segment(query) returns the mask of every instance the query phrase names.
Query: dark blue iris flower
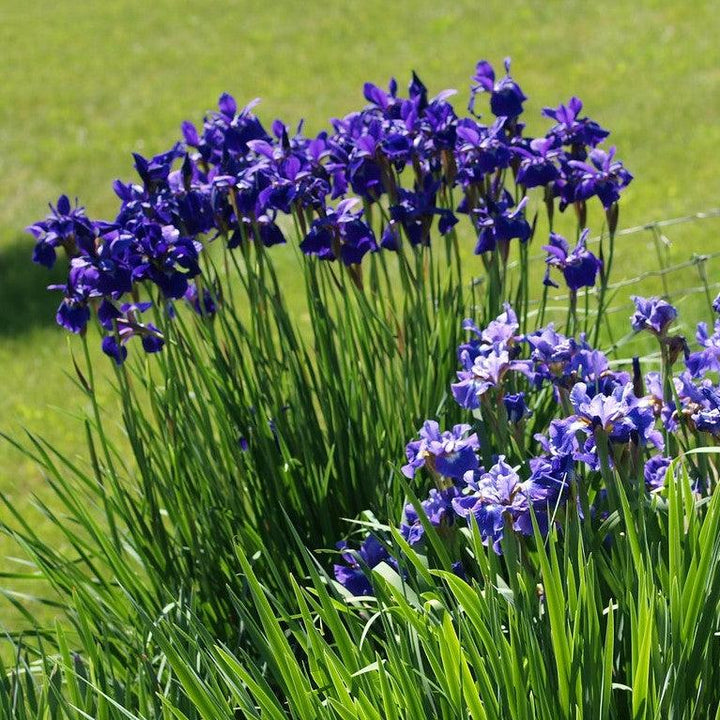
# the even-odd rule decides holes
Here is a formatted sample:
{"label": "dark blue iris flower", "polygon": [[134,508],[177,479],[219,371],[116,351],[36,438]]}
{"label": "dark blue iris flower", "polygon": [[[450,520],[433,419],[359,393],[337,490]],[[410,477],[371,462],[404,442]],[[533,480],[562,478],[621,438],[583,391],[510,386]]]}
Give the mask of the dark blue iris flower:
{"label": "dark blue iris flower", "polygon": [[335,210],[328,208],[327,215],[314,221],[308,233],[300,244],[300,248],[305,254],[314,255],[324,260],[333,260],[339,257],[345,265],[358,264],[367,252],[378,250],[373,230],[360,218],[363,211],[354,211],[353,207],[357,204],[357,200],[349,199],[340,202]]}
{"label": "dark blue iris flower", "polygon": [[583,106],[581,100],[573,96],[566,105],[561,104],[556,108],[544,108],[542,114],[556,121],[555,125],[548,131],[548,137],[554,140],[557,144],[571,147],[572,159],[583,160],[587,157],[586,147],[594,148],[611,134],[588,117],[579,117]]}
{"label": "dark blue iris flower", "polygon": [[527,148],[519,146],[513,146],[513,153],[520,159],[517,176],[517,182],[528,188],[545,186],[556,180],[560,176],[560,171],[556,161],[560,154],[552,139],[542,138],[530,141]]}
{"label": "dark blue iris flower", "polygon": [[93,248],[97,232],[96,225],[86,216],[84,207],[72,207],[69,198],[65,195],[61,195],[55,207],[50,205],[51,212],[46,219],[35,223],[26,228],[36,239],[33,255],[33,262],[52,269],[56,261],[56,248],[63,247],[69,257],[73,257],[82,250],[88,251]]}
{"label": "dark blue iris flower", "polygon": [[406,233],[411,245],[428,245],[430,241],[430,232],[433,216],[437,215],[439,219],[439,228],[440,234],[445,235],[458,221],[454,214],[448,210],[436,207],[436,195],[440,184],[427,175],[423,189],[415,192],[400,188],[398,192],[398,203],[390,207],[390,215],[392,220],[402,226]]}
{"label": "dark blue iris flower", "polygon": [[509,422],[516,424],[520,422],[531,415],[532,411],[527,406],[524,392],[520,392],[515,394],[508,394],[503,397],[503,401]]}
{"label": "dark blue iris flower", "polygon": [[574,201],[583,201],[597,195],[604,208],[608,209],[619,200],[621,191],[632,181],[633,177],[631,173],[625,169],[622,163],[614,159],[615,147],[606,152],[598,148],[593,149],[589,155],[589,162],[569,160],[567,164],[572,171],[571,184],[574,189]]}
{"label": "dark blue iris flower", "polygon": [[527,98],[518,85],[510,76],[510,58],[506,58],[504,62],[506,74],[503,78],[496,82],[495,72],[491,64],[484,60],[478,62],[473,80],[476,84],[472,86],[472,93],[469,108],[470,112],[474,112],[474,103],[477,94],[485,92],[490,94],[490,109],[496,117],[517,118],[523,111],[523,103]]}
{"label": "dark blue iris flower", "polygon": [[512,159],[513,153],[503,130],[503,118],[488,127],[484,126],[469,118],[458,121],[456,129],[456,158],[458,170],[458,181],[465,186],[481,182],[487,174],[509,167]]}
{"label": "dark blue iris flower", "polygon": [[544,280],[544,284],[555,287],[559,287],[550,277],[550,268],[554,267],[562,271],[566,284],[570,290],[575,291],[583,287],[594,287],[598,273],[602,266],[601,262],[594,254],[587,250],[587,240],[589,236],[589,230],[585,229],[581,234],[575,248],[571,250],[566,239],[555,233],[550,234],[549,244],[541,248],[549,253],[546,260],[547,268]]}
{"label": "dark blue iris flower", "polygon": [[499,243],[506,243],[515,238],[525,243],[530,237],[532,230],[524,214],[524,209],[528,198],[523,198],[516,206],[509,193],[505,191],[499,200],[495,201],[488,199],[479,207],[473,211],[473,221],[477,231],[478,239],[474,252],[480,254],[493,251]]}
{"label": "dark blue iris flower", "polygon": [[346,588],[351,595],[359,597],[371,595],[373,591],[372,586],[366,572],[374,568],[382,562],[387,562],[391,565],[395,563],[383,545],[373,535],[369,535],[364,541],[358,551],[351,551],[345,542],[338,543],[337,548],[341,551],[341,555],[344,565],[334,564],[334,574],[336,581]]}
{"label": "dark blue iris flower", "polygon": [[200,273],[198,262],[201,244],[187,237],[182,237],[177,229],[171,226],[161,226],[155,223],[145,223],[137,232],[131,254],[132,276],[135,281],[149,280],[158,286],[167,298],[178,299],[183,297],[188,287],[188,280]]}

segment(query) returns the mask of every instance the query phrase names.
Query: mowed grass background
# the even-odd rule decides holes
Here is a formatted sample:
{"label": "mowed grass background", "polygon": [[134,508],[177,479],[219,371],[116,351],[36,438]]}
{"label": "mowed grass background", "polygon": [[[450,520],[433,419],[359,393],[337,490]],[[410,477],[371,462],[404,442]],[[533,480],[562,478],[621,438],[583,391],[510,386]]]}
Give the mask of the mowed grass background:
{"label": "mowed grass background", "polygon": [[[433,93],[448,87],[458,88],[457,109],[463,109],[475,61],[486,57],[499,69],[506,54],[513,57],[513,73],[531,99],[526,106],[530,134],[545,131],[538,111],[580,95],[587,113],[611,130],[621,158],[636,176],[623,201],[622,227],[720,206],[717,164],[720,141],[720,22],[715,1],[588,3],[582,0],[509,3],[505,0],[387,2],[374,0],[350,3],[224,1],[220,3],[120,0],[111,3],[63,0],[22,3],[0,0],[0,39],[3,61],[0,101],[0,429],[20,438],[24,427],[45,437],[71,456],[84,456],[83,427],[74,417],[86,411],[73,389],[69,348],[79,353],[80,346],[53,325],[58,296],[43,289],[63,273],[50,273],[30,265],[32,241],[22,229],[45,213],[61,192],[80,199],[92,217],[112,218],[118,206],[110,182],[132,177],[131,150],[149,155],[165,150],[177,139],[182,119],[200,120],[224,90],[233,93],[241,104],[260,96],[259,116],[268,123],[277,116],[291,124],[304,117],[308,133],[327,127],[327,120],[361,107],[363,81],[384,84],[394,74],[403,88],[414,68]],[[4,443],[0,447],[0,490],[29,514],[32,494],[49,497],[38,470]],[[670,233],[672,262],[720,249],[718,220],[677,227]],[[656,262],[649,234],[631,236],[620,242],[616,278],[632,276]],[[289,294],[299,296],[303,289],[292,252],[277,249]],[[675,291],[699,284],[693,270],[671,277]],[[0,539],[0,569],[13,567],[6,556],[18,552],[7,539]],[[13,622],[14,613],[0,604],[0,622]],[[113,422],[113,396],[105,389],[109,422]]]}

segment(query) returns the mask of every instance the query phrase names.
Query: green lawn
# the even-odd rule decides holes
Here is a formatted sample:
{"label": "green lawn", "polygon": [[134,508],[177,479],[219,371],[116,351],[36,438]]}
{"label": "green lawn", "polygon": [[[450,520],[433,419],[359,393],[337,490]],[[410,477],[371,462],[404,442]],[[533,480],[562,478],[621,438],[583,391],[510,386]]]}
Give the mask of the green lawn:
{"label": "green lawn", "polygon": [[[462,106],[475,62],[484,57],[499,65],[505,55],[512,55],[514,75],[530,98],[527,108],[531,132],[543,129],[538,110],[579,94],[588,113],[612,131],[621,157],[637,178],[625,195],[621,226],[700,211],[720,205],[715,159],[720,141],[720,46],[720,23],[715,2],[587,2],[580,0],[510,3],[505,0],[394,3],[244,2],[192,3],[175,0],[97,2],[61,0],[20,3],[0,0],[0,37],[5,61],[0,93],[0,269],[0,430],[19,436],[23,427],[42,434],[71,454],[83,454],[82,428],[71,416],[81,411],[66,373],[71,369],[67,339],[52,323],[57,299],[43,289],[58,278],[30,265],[31,239],[22,232],[62,192],[79,197],[93,216],[111,217],[116,205],[110,185],[114,178],[131,176],[131,150],[151,154],[165,149],[176,139],[182,119],[200,120],[222,91],[232,92],[242,102],[262,96],[259,114],[265,120],[306,118],[309,132],[362,104],[362,83],[366,80],[384,84],[393,73],[403,85],[414,68],[433,92],[448,87],[459,88]],[[33,492],[43,493],[43,481],[31,464],[5,445],[0,445],[0,489],[22,508]],[[710,220],[670,231],[672,261],[720,248],[717,238],[720,221]],[[620,244],[616,277],[631,276],[655,261],[649,235],[633,235]],[[675,290],[698,284],[696,273],[672,277]],[[0,538],[0,557],[15,550]]]}

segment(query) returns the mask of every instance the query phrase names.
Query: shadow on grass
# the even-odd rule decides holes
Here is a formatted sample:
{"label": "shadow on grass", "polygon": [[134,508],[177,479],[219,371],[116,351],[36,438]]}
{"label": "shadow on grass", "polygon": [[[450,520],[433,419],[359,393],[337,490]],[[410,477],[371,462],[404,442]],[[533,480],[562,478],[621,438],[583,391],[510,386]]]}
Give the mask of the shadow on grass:
{"label": "shadow on grass", "polygon": [[17,336],[39,327],[52,327],[55,322],[54,317],[62,296],[60,292],[47,290],[47,285],[64,283],[66,275],[66,264],[61,258],[52,270],[33,264],[32,259],[33,238],[18,235],[10,242],[0,246],[0,337],[8,337]]}

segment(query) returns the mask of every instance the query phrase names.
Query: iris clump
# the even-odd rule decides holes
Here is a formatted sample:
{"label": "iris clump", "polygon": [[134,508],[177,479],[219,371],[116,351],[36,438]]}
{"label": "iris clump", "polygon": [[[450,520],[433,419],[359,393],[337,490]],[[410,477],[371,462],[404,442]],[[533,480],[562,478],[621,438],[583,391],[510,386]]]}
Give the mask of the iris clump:
{"label": "iris clump", "polygon": [[[672,457],[667,456],[668,445],[677,448],[687,438],[720,437],[720,387],[716,386],[717,362],[705,325],[701,323],[698,339],[704,349],[686,356],[685,368],[663,379],[657,372],[648,372],[644,382],[625,370],[612,370],[606,354],[579,338],[562,336],[550,325],[522,336],[514,310],[507,305],[503,313],[481,330],[471,319],[462,324],[472,337],[458,348],[460,382],[451,384],[451,395],[468,414],[468,422],[443,433],[436,421],[426,420],[417,439],[407,444],[408,463],[401,470],[411,480],[424,472],[435,485],[419,506],[407,505],[398,528],[409,545],[422,553],[429,550],[421,511],[466,570],[469,566],[467,531],[474,523],[483,542],[499,554],[503,552],[503,538],[509,531],[533,543],[535,525],[544,536],[554,524],[559,532],[567,518],[565,505],[572,502],[583,524],[607,517],[609,472],[615,471],[637,502],[648,502],[651,494],[661,494],[672,477]],[[677,309],[662,299],[633,297],[637,310],[630,319],[633,330],[646,329],[662,337],[677,316]],[[699,466],[693,479],[695,488],[711,487]],[[664,399],[663,381],[672,383],[678,403]],[[337,581],[345,585],[345,569],[335,575]],[[402,563],[402,556],[389,558],[395,566]],[[634,479],[638,472],[644,481],[638,488]],[[636,358],[627,368],[641,366]]]}
{"label": "iris clump", "polygon": [[[535,229],[528,215],[528,190],[542,186],[547,198],[560,198],[560,210],[572,204],[582,216],[587,200],[598,195],[604,208],[615,216],[621,191],[633,179],[613,154],[598,147],[608,135],[597,123],[579,114],[582,104],[576,99],[543,114],[557,122],[540,138],[527,137],[520,121],[527,97],[509,73],[510,60],[505,61],[506,76],[498,79],[488,61],[479,62],[473,77],[471,111],[477,96],[487,96],[495,120],[487,126],[478,116],[461,117],[449,101],[455,91],[444,91],[433,97],[415,73],[403,97],[394,78],[386,90],[368,82],[363,89],[368,105],[332,122],[332,127],[311,138],[276,119],[268,130],[254,113],[256,100],[241,108],[230,94],[221,95],[217,111],[207,114],[201,127],[184,121],[181,139],[168,150],[148,158],[134,152],[135,181],[113,184],[121,206],[114,221],[94,221],[62,195],[48,217],[27,228],[36,239],[33,261],[51,267],[60,249],[69,259],[71,268],[57,319],[67,330],[82,335],[101,304],[119,306],[142,295],[162,313],[190,291],[192,280],[202,276],[207,244],[221,237],[229,250],[253,244],[268,248],[287,243],[285,216],[290,217],[300,234],[298,246],[305,255],[345,264],[358,287],[362,286],[361,264],[367,254],[390,252],[403,254],[431,245],[435,231],[448,242],[455,242],[459,217],[466,215],[476,236],[475,253],[483,256],[484,265],[497,250],[505,264],[511,242],[529,243]],[[559,235],[550,234],[551,264],[562,271],[571,290],[594,286],[601,263],[586,248],[587,232],[572,252]],[[106,338],[102,345],[116,361],[126,356],[116,350],[124,342],[115,326],[100,323]],[[141,329],[137,334],[146,339],[154,334]]]}
{"label": "iris clump", "polygon": [[[72,657],[62,634],[56,643],[70,700],[52,696],[70,714],[104,718],[127,702],[127,716],[152,717],[167,710],[182,717],[378,717],[402,707],[402,717],[604,717],[695,716],[716,705],[720,506],[713,452],[720,438],[720,319],[698,323],[695,344],[686,341],[671,297],[634,297],[622,340],[610,337],[609,303],[619,285],[610,283],[623,194],[633,176],[604,144],[610,133],[586,114],[578,97],[541,112],[550,126],[538,138],[527,135],[526,97],[507,61],[502,76],[484,59],[475,68],[466,112],[451,103],[455,90],[433,95],[414,72],[404,92],[396,82],[363,85],[364,105],[313,136],[278,119],[269,124],[225,93],[200,124],[182,123],[180,140],[156,156],[133,155],[136,179],[113,184],[120,207],[113,221],[92,220],[64,195],[30,231],[35,240],[34,261],[50,268],[64,255],[69,266],[56,321],[84,343],[85,366],[74,360],[79,387],[93,410],[85,425],[91,462],[57,461],[39,442],[29,454],[43,463],[63,512],[48,512],[73,550],[49,548],[10,502],[18,536],[64,604],[81,648]],[[87,337],[96,334],[113,373],[130,452],[109,440]],[[298,308],[273,260],[282,244],[294,248],[306,296]],[[622,356],[626,343],[652,346],[647,355]],[[593,234],[588,219],[600,215],[603,230]],[[360,529],[344,541],[350,521]],[[720,296],[707,304],[720,314]]]}

